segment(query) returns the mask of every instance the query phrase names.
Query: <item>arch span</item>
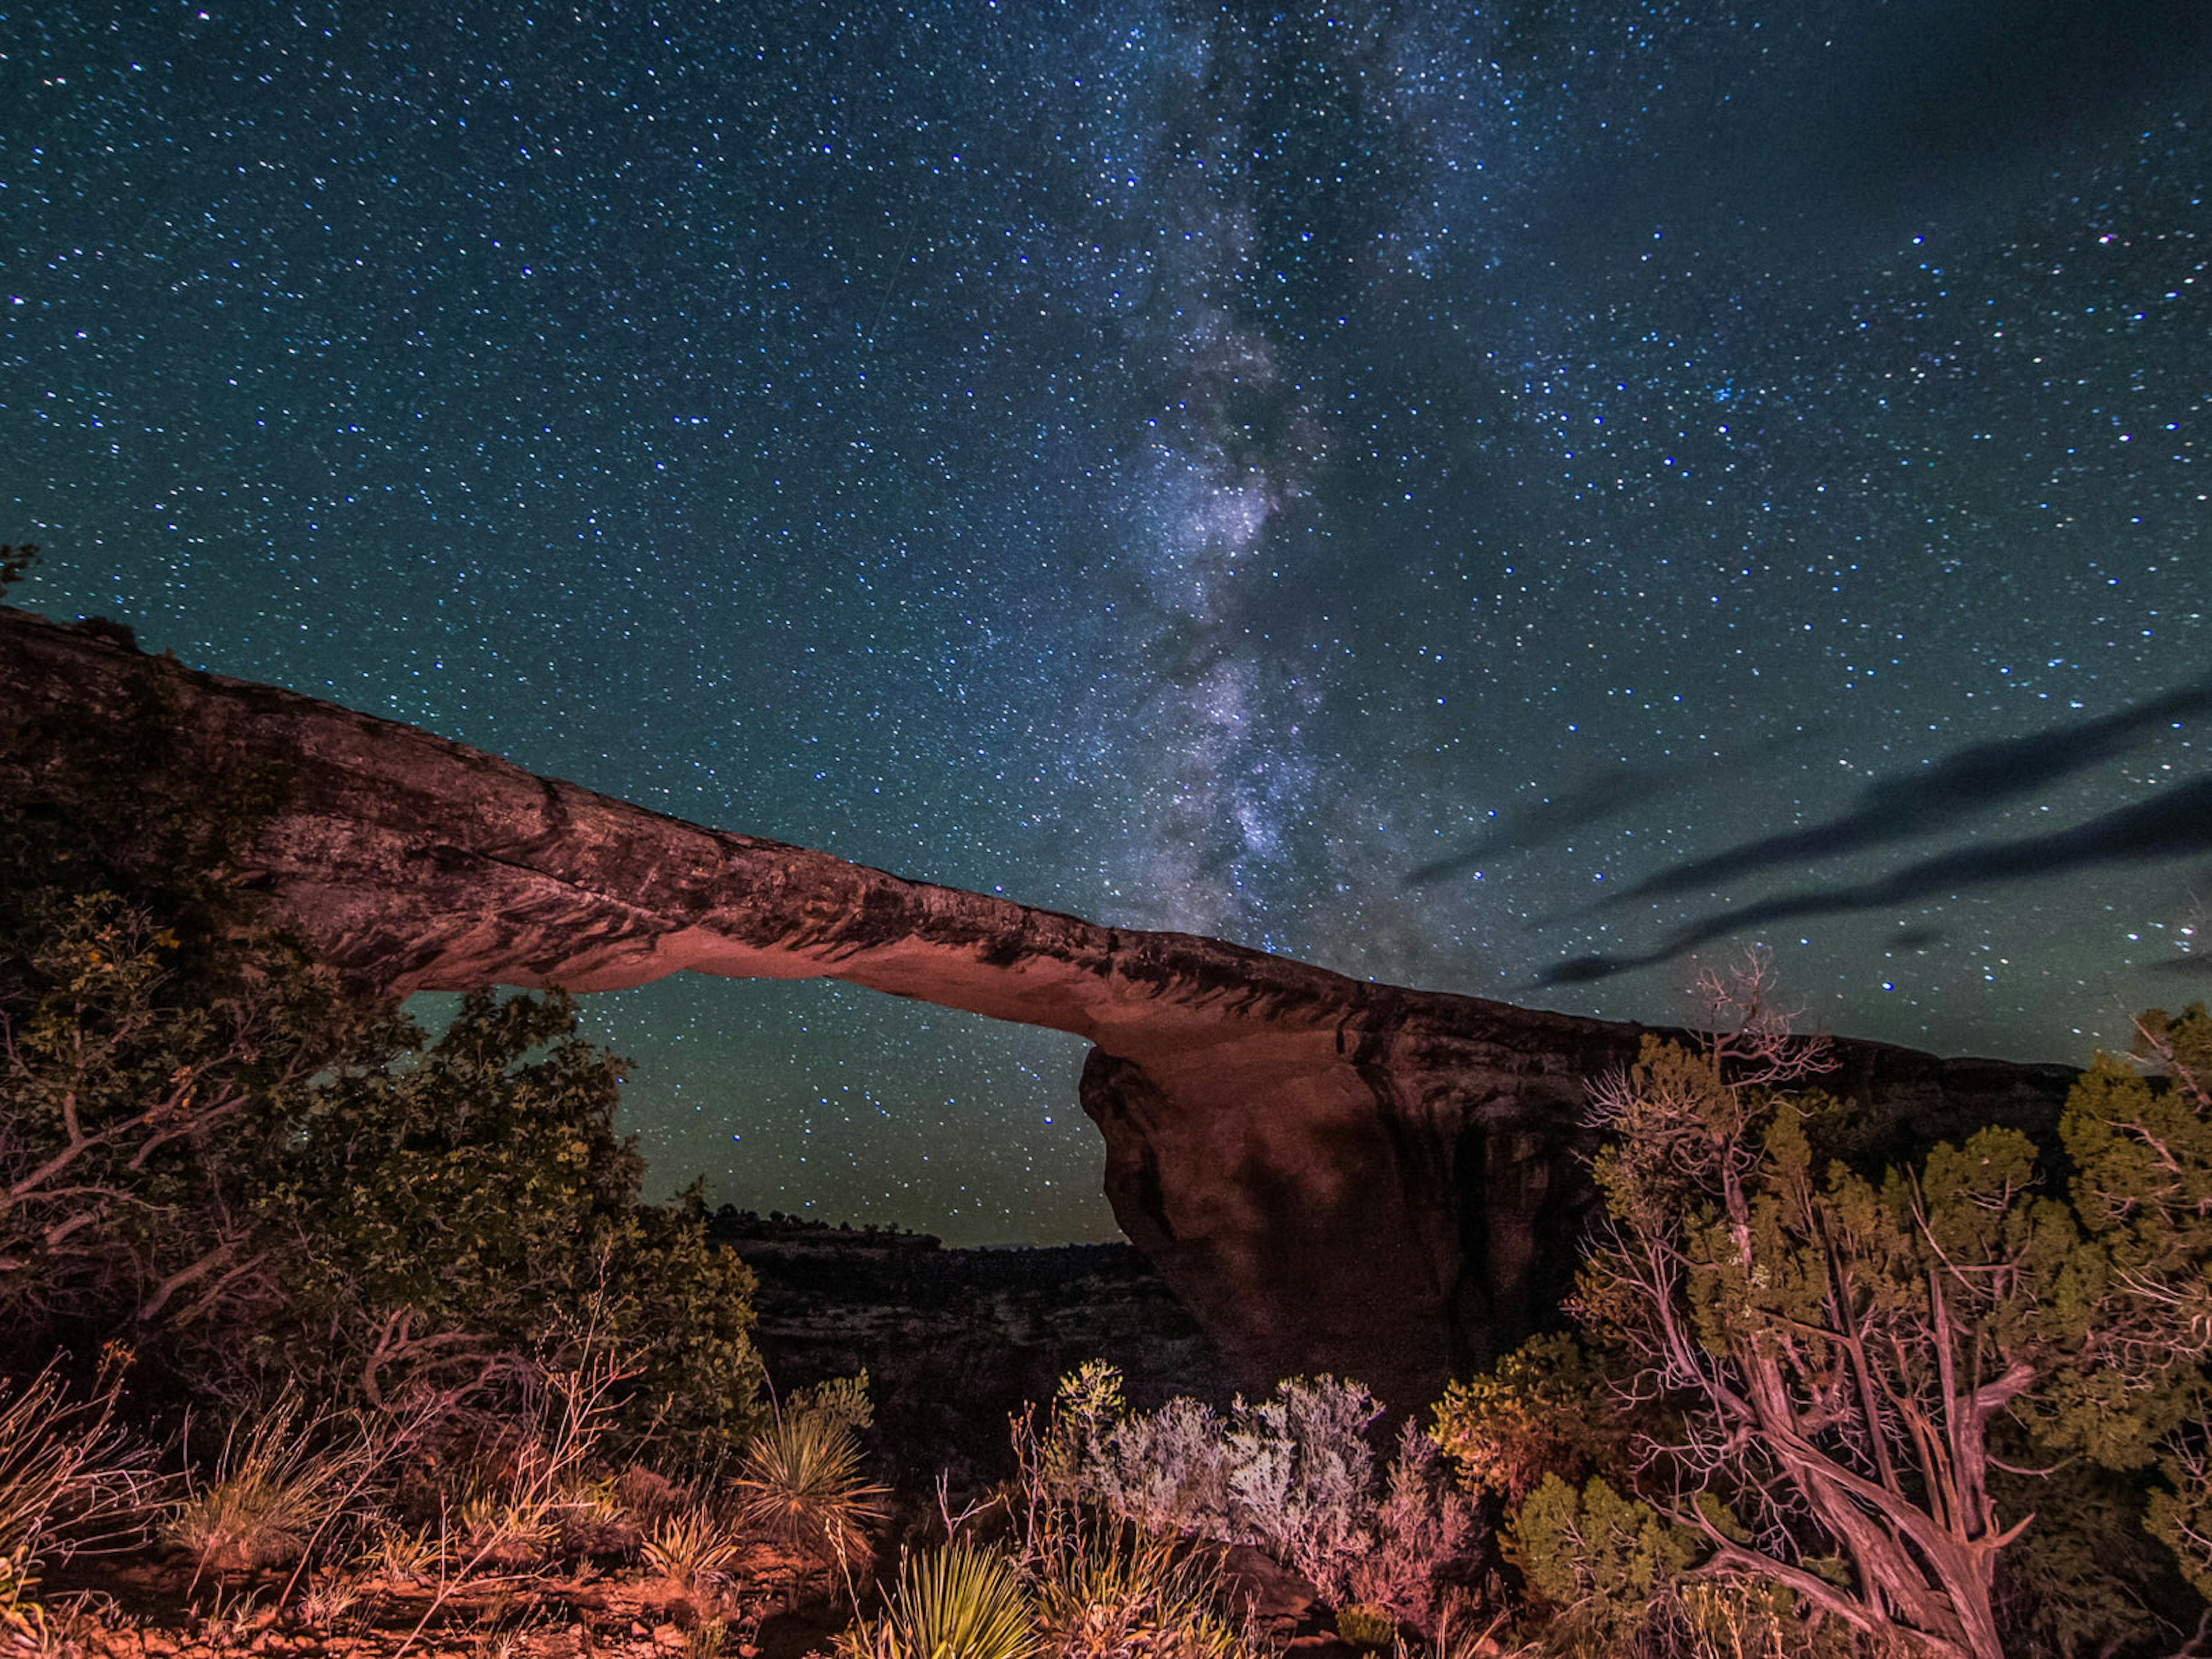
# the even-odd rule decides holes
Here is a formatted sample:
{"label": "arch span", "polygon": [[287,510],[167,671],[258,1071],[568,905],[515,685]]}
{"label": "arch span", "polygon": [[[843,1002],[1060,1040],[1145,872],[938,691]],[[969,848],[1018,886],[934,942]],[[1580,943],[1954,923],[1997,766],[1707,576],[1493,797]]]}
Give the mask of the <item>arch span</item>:
{"label": "arch span", "polygon": [[[857,866],[815,851],[686,823],[522,769],[419,729],[141,653],[112,626],[67,625],[0,609],[0,787],[48,791],[85,759],[143,757],[149,720],[199,770],[273,767],[284,787],[249,856],[252,874],[331,962],[396,993],[500,983],[592,993],[687,971],[734,977],[833,977],[897,995],[1074,1033],[1091,1042],[1080,1103],[1103,1134],[1106,1193],[1120,1223],[1254,1387],[1297,1371],[1353,1374],[1401,1407],[1422,1404],[1449,1374],[1519,1339],[1565,1290],[1591,1196],[1575,1156],[1585,1079],[1632,1058],[1644,1029],[1364,981],[1206,937],[1121,929]],[[1929,1125],[2050,1119],[2073,1073],[1844,1042],[1835,1086]]]}

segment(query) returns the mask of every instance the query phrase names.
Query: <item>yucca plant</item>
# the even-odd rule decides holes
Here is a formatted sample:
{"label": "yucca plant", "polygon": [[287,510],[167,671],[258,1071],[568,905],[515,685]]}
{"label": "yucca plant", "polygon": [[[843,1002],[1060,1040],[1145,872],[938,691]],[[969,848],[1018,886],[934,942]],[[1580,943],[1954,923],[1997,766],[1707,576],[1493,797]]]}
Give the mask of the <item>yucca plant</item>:
{"label": "yucca plant", "polygon": [[641,1547],[645,1562],[666,1580],[690,1589],[713,1590],[728,1583],[740,1556],[739,1547],[720,1520],[704,1510],[694,1509],[667,1516],[656,1525]]}
{"label": "yucca plant", "polygon": [[835,1639],[834,1659],[1040,1659],[1030,1607],[1011,1565],[1001,1556],[959,1540],[903,1563],[896,1589],[880,1618],[854,1626]]}
{"label": "yucca plant", "polygon": [[186,1498],[167,1529],[168,1540],[194,1556],[197,1572],[231,1573],[298,1562],[380,1460],[380,1451],[362,1427],[317,1413],[302,1420],[299,1398],[288,1393],[248,1428],[234,1425],[217,1458],[213,1477],[204,1484],[189,1484]]}
{"label": "yucca plant", "polygon": [[735,1486],[738,1494],[738,1522],[789,1546],[815,1552],[842,1565],[866,1555],[866,1525],[881,1518],[884,1488],[864,1483],[860,1474],[860,1448],[848,1422],[829,1413],[799,1410],[779,1414],[749,1442]]}

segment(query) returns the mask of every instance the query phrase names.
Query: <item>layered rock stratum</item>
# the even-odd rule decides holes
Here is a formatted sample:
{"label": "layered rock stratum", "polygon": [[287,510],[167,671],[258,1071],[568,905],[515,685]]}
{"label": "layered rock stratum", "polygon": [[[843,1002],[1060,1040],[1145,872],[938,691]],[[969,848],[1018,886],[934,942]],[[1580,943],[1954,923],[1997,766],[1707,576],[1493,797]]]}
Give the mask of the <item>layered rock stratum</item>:
{"label": "layered rock stratum", "polygon": [[[630,987],[683,970],[737,978],[836,978],[884,993],[1073,1033],[1091,1042],[1080,1100],[1105,1139],[1105,1190],[1121,1225],[1253,1387],[1297,1371],[1352,1374],[1401,1405],[1419,1404],[1450,1371],[1485,1360],[1553,1310],[1570,1279],[1593,1199],[1581,1164],[1588,1081],[1633,1059],[1644,1029],[1354,979],[1211,938],[1115,927],[858,866],[817,851],[684,822],[520,768],[416,728],[144,654],[112,623],[67,625],[0,608],[0,787],[26,798],[80,787],[85,777],[256,778],[270,782],[234,872],[284,910],[330,963],[392,994],[499,984],[586,993]],[[1989,1121],[2049,1122],[2072,1076],[2065,1068],[1938,1057],[1883,1044],[1838,1040],[1829,1088],[1931,1133]]]}

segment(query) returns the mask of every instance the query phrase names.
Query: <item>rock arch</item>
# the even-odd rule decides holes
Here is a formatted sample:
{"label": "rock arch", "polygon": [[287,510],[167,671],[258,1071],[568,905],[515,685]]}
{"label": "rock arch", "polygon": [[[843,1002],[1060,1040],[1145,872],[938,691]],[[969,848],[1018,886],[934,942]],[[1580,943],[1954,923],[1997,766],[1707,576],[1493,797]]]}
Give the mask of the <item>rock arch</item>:
{"label": "rock arch", "polygon": [[[285,785],[248,858],[251,873],[331,962],[396,993],[500,983],[592,993],[687,971],[738,977],[833,977],[897,995],[1074,1033],[1092,1043],[1080,1097],[1105,1142],[1105,1189],[1119,1221],[1254,1387],[1298,1370],[1355,1374],[1402,1407],[1419,1405],[1452,1370],[1486,1358],[1556,1304],[1590,1198],[1574,1158],[1585,1079],[1632,1058],[1644,1029],[1364,981],[1205,937],[1125,930],[857,866],[818,852],[690,823],[557,781],[418,729],[143,654],[112,624],[66,625],[0,608],[0,787],[54,789],[72,757],[143,755],[152,708],[168,741],[202,769],[276,768]],[[1928,1125],[2051,1119],[2073,1073],[2059,1067],[1946,1060],[1876,1043],[1842,1042],[1834,1086]]]}

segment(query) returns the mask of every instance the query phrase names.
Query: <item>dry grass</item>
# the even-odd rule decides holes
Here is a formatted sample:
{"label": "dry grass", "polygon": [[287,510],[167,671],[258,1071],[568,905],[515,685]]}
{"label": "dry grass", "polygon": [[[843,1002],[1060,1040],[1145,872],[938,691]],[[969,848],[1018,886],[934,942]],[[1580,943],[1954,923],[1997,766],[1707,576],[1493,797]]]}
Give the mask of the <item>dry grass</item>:
{"label": "dry grass", "polygon": [[684,1589],[708,1593],[716,1592],[729,1585],[740,1556],[740,1547],[720,1520],[704,1510],[696,1509],[666,1516],[655,1526],[642,1547],[642,1559],[659,1576]]}
{"label": "dry grass", "polygon": [[12,1607],[29,1599],[42,1565],[80,1552],[137,1541],[165,1507],[167,1486],[151,1470],[149,1454],[135,1446],[112,1420],[120,1373],[106,1376],[91,1399],[73,1401],[51,1370],[8,1395],[0,1408],[0,1573],[5,1573],[0,1600]]}
{"label": "dry grass", "polygon": [[211,1479],[188,1486],[187,1496],[167,1529],[168,1540],[193,1556],[198,1573],[231,1574],[300,1563],[383,1461],[383,1450],[359,1421],[320,1413],[304,1415],[298,1397],[288,1394],[251,1425],[234,1425],[219,1454]]}
{"label": "dry grass", "polygon": [[1222,1616],[1207,1565],[1171,1540],[1133,1536],[1118,1529],[1062,1534],[1066,1547],[1036,1565],[1036,1620],[1046,1659],[1243,1659],[1245,1650],[1238,1632]]}

